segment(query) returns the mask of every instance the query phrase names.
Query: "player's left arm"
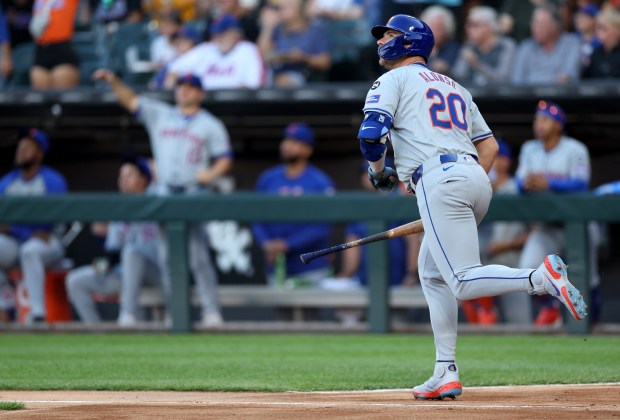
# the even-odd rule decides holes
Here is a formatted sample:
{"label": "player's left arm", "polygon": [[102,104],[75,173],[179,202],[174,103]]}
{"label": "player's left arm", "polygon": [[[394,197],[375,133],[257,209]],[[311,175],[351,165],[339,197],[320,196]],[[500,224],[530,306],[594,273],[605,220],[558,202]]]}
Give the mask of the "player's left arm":
{"label": "player's left arm", "polygon": [[483,167],[486,172],[489,173],[499,149],[498,144],[496,140],[493,136],[489,136],[474,143],[477,150],[479,160],[479,164]]}
{"label": "player's left arm", "polygon": [[218,178],[224,175],[231,170],[233,165],[233,161],[232,156],[228,155],[224,155],[215,159],[209,169],[199,170],[196,176],[199,183],[204,185],[208,185]]}
{"label": "player's left arm", "polygon": [[552,191],[561,192],[583,192],[588,190],[591,171],[590,160],[587,148],[583,145],[579,145],[575,152],[571,153],[570,167],[568,177],[563,179],[553,178],[547,178],[548,189]]}

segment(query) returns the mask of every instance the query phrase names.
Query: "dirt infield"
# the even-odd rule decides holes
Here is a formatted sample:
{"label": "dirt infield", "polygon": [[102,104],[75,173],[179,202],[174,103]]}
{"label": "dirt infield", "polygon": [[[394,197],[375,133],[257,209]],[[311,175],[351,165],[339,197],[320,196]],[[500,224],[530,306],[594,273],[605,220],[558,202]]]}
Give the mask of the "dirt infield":
{"label": "dirt infield", "polygon": [[91,391],[0,391],[0,401],[24,401],[26,409],[18,411],[0,411],[1,418],[73,419],[203,419],[207,418],[224,419],[314,419],[322,417],[366,419],[399,419],[426,418],[493,419],[501,418],[522,419],[539,419],[560,418],[569,419],[620,418],[620,384],[595,384],[591,385],[567,385],[467,388],[457,400],[431,401],[414,400],[408,390],[393,390],[346,392],[228,393],[200,392],[126,392]]}

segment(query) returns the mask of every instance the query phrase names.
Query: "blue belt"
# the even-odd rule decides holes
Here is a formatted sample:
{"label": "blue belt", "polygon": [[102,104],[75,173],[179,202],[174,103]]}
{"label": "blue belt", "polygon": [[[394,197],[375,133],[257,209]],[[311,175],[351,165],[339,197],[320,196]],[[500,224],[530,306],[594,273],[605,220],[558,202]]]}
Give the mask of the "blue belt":
{"label": "blue belt", "polygon": [[[440,162],[442,164],[456,162],[458,161],[458,154],[445,154],[439,156]],[[417,168],[416,168],[412,174],[412,181],[415,186],[417,183],[423,174],[423,165],[421,165]],[[469,155],[474,159],[478,161],[477,157],[473,155]]]}

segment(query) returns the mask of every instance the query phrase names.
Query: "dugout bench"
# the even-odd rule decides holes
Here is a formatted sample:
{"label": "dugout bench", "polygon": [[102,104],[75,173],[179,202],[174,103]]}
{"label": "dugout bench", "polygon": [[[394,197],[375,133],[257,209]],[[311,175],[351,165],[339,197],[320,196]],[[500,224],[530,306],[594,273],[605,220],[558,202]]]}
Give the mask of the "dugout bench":
{"label": "dugout bench", "polygon": [[[162,223],[166,228],[170,251],[169,256],[170,272],[173,279],[172,302],[173,332],[187,332],[191,330],[191,291],[189,277],[187,240],[188,226],[193,223],[211,220],[235,220],[245,222],[318,222],[347,223],[357,221],[369,221],[369,234],[374,234],[386,229],[388,220],[412,220],[419,217],[414,197],[380,196],[370,193],[339,193],[333,196],[310,195],[295,197],[276,196],[253,193],[238,193],[221,195],[156,197],[158,196],[127,196],[109,194],[73,194],[38,197],[32,196],[7,196],[0,198],[0,223],[37,223],[49,221],[68,222],[78,221],[113,220],[137,221],[146,220]],[[529,196],[502,196],[493,198],[486,220],[516,220],[534,222],[558,222],[564,224],[566,235],[565,261],[569,264],[571,282],[583,292],[586,302],[590,302],[588,276],[588,238],[587,225],[591,220],[615,223],[620,222],[620,195],[597,197],[591,194],[562,195],[550,194],[538,194]],[[368,288],[369,304],[368,312],[369,330],[373,332],[390,332],[389,314],[391,295],[387,282],[388,255],[386,241],[369,244],[369,276],[372,280]],[[590,331],[590,323],[577,321],[567,317],[567,331],[574,334],[584,334]]]}
{"label": "dugout bench", "polygon": [[[367,289],[363,288],[336,291],[310,287],[292,288],[261,285],[225,285],[219,287],[219,299],[221,307],[269,307],[281,309],[292,309],[293,321],[305,321],[305,309],[323,308],[340,309],[367,309],[370,305],[370,297]],[[426,308],[427,304],[420,286],[412,287],[395,287],[390,289],[390,308],[397,309]],[[139,298],[139,306],[152,309],[154,313],[158,313],[164,306],[164,299],[161,289],[148,287],[142,289]],[[196,293],[192,293],[192,306],[199,306]]]}

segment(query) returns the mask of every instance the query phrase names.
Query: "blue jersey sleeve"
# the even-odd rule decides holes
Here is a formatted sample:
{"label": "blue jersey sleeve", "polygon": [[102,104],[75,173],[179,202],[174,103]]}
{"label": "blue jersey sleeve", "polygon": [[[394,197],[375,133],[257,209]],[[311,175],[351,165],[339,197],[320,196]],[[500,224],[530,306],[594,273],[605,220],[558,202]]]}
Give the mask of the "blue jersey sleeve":
{"label": "blue jersey sleeve", "polygon": [[63,175],[56,171],[48,167],[44,167],[41,172],[46,186],[46,190],[47,194],[62,194],[67,193],[68,189],[66,181]]}
{"label": "blue jersey sleeve", "polygon": [[1,7],[0,8],[0,45],[10,43],[10,38],[8,28],[4,14]]}

